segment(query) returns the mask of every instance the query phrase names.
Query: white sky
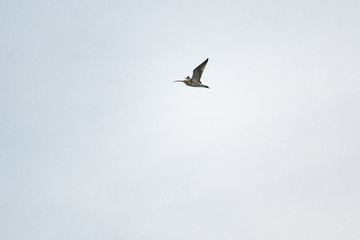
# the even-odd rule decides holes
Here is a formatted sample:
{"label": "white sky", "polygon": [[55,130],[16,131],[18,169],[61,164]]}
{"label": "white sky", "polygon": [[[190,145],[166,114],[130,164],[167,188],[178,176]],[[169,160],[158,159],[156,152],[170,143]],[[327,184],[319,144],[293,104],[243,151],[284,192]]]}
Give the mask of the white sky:
{"label": "white sky", "polygon": [[[359,0],[245,1],[103,1],[86,0],[41,1],[1,0],[0,8],[0,239],[9,240],[117,239],[228,240],[248,239],[257,240],[278,240],[359,239],[360,205],[360,6]],[[185,77],[206,58],[210,58],[201,81],[211,89],[193,88],[171,81]]]}

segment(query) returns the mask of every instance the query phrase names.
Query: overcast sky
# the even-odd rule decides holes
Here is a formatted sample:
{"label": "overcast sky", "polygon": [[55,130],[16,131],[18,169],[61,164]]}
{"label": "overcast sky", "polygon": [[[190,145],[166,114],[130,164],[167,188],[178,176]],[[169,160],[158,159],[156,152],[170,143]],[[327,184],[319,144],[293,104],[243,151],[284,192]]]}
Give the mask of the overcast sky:
{"label": "overcast sky", "polygon": [[[5,240],[98,240],[198,240],[202,239],[213,240],[317,240],[360,239],[360,2],[356,0],[286,0],[182,1],[48,0],[0,0],[0,239]],[[186,77],[206,58],[210,58],[201,80],[211,89],[189,87],[172,81]]]}

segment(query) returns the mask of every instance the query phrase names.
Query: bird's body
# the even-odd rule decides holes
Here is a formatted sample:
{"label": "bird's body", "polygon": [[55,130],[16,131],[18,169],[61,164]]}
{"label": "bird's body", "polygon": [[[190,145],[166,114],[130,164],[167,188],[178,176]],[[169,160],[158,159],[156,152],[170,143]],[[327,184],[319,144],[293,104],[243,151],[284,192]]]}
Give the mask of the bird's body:
{"label": "bird's body", "polygon": [[186,84],[187,86],[196,87],[200,87],[209,88],[209,87],[201,83],[200,79],[208,61],[208,57],[206,60],[193,70],[193,74],[191,78],[188,76],[184,79],[186,80],[177,80],[173,82],[182,82]]}

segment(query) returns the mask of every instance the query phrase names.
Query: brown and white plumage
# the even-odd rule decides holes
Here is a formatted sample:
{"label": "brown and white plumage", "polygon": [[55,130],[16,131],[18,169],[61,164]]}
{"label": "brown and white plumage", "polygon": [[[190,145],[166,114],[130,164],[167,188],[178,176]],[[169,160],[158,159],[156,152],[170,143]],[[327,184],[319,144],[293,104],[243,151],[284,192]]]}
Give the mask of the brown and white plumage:
{"label": "brown and white plumage", "polygon": [[200,80],[204,70],[207,64],[208,60],[208,57],[206,60],[193,70],[193,74],[191,78],[188,76],[184,79],[186,80],[177,80],[173,82],[184,82],[186,85],[194,87],[199,87],[210,88],[207,86],[202,84]]}

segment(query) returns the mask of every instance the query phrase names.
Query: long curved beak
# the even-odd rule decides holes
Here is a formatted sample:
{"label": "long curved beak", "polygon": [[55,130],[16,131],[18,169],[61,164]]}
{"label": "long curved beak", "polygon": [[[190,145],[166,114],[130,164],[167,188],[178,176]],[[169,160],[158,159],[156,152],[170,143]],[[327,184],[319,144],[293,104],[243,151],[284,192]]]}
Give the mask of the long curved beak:
{"label": "long curved beak", "polygon": [[175,82],[184,82],[184,80],[174,80],[176,81],[172,81]]}

